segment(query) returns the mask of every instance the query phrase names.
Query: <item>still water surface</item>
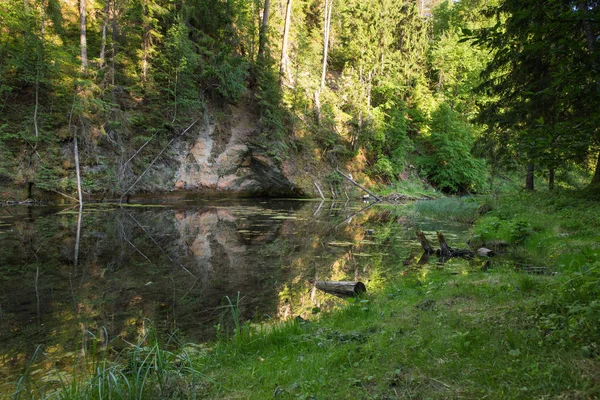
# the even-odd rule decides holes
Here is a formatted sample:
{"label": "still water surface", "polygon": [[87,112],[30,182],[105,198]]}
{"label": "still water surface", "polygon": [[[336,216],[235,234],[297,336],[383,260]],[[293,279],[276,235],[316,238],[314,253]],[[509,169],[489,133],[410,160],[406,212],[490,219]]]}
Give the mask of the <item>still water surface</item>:
{"label": "still water surface", "polygon": [[[161,335],[175,333],[183,340],[196,342],[210,340],[219,329],[227,329],[223,314],[225,297],[240,299],[241,320],[246,321],[308,317],[316,308],[325,309],[333,307],[342,300],[314,290],[311,280],[362,280],[369,290],[375,290],[391,277],[408,268],[402,262],[420,256],[419,244],[414,240],[414,229],[420,229],[435,237],[435,230],[442,230],[451,244],[462,247],[468,235],[468,226],[420,218],[410,211],[410,205],[365,207],[364,203],[343,203],[269,200],[257,201],[186,202],[178,204],[125,206],[113,205],[86,206],[80,214],[78,208],[50,207],[17,207],[0,209],[0,393],[8,394],[38,347],[45,361],[35,364],[33,378],[44,379],[49,369],[67,370],[73,366],[87,337],[99,337],[117,347],[135,339],[151,320]],[[436,267],[433,259],[428,268]]]}

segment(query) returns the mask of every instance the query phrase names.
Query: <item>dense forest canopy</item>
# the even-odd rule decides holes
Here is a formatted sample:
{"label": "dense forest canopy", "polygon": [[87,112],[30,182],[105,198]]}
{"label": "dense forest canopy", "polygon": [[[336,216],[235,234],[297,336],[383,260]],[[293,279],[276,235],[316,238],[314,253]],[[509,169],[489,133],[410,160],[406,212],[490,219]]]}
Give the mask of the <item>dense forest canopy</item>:
{"label": "dense forest canopy", "polygon": [[124,193],[161,152],[173,139],[198,119],[217,118],[227,104],[250,104],[259,122],[252,141],[280,163],[303,154],[318,158],[331,170],[344,165],[376,182],[389,183],[413,174],[425,178],[444,192],[484,191],[499,171],[518,171],[539,166],[553,184],[555,171],[596,172],[591,181],[600,183],[598,116],[599,104],[598,7],[595,1],[467,0],[456,1],[414,0],[180,0],[5,0],[0,3],[0,169],[1,181],[75,194],[81,160],[83,192]]}

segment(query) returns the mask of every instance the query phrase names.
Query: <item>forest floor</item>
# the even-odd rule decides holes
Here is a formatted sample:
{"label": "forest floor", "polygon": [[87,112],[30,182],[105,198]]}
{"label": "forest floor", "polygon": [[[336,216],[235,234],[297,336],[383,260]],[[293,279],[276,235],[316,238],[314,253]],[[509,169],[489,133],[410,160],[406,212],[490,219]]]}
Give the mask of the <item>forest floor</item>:
{"label": "forest floor", "polygon": [[[509,196],[487,197],[465,200],[454,198],[439,202],[416,203],[415,212],[473,221],[472,243],[497,246],[501,254],[490,259],[490,263],[457,274],[443,267],[423,269],[398,265],[406,270],[397,280],[390,282],[381,290],[371,290],[362,297],[350,300],[341,308],[317,314],[310,320],[299,319],[256,327],[240,325],[232,338],[223,338],[206,347],[189,345],[175,352],[157,350],[152,356],[152,344],[132,356],[130,360],[161,360],[173,356],[171,364],[152,362],[153,368],[136,369],[134,364],[117,374],[96,378],[96,382],[114,380],[113,397],[118,399],[119,387],[134,387],[143,376],[143,398],[308,399],[445,399],[450,398],[483,399],[535,398],[590,399],[600,397],[600,209],[596,199],[577,193],[514,193]],[[86,397],[109,397],[100,395],[100,385],[90,381],[85,390]],[[487,212],[475,218],[472,211],[487,203]],[[78,398],[84,389],[66,389],[77,394],[63,398]],[[477,207],[464,205],[476,201]]]}

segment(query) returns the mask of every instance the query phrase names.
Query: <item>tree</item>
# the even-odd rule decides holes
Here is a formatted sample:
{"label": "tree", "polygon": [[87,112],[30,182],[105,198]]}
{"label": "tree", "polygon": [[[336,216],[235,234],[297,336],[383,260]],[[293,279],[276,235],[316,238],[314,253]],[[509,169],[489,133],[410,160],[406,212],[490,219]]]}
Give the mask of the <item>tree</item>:
{"label": "tree", "polygon": [[322,91],[325,87],[325,80],[327,72],[327,61],[329,49],[329,42],[331,23],[331,16],[334,0],[324,0],[324,10],[323,15],[324,19],[323,30],[323,44],[322,63],[320,80],[320,84],[314,95],[315,101],[315,107],[317,115],[317,119],[320,124],[321,121],[321,107],[320,96]]}
{"label": "tree", "polygon": [[458,114],[443,102],[432,115],[431,128],[431,135],[423,140],[427,154],[419,158],[420,166],[430,180],[442,190],[448,192],[468,192],[481,188],[484,182],[485,172],[485,164],[483,160],[473,157],[471,153],[473,142],[473,136],[470,126],[459,118]]}
{"label": "tree", "polygon": [[79,0],[80,29],[80,40],[81,62],[81,67],[84,74],[87,72],[88,65],[87,48],[87,38],[86,15],[86,0]]}
{"label": "tree", "polygon": [[258,59],[261,60],[264,56],[265,51],[266,51],[268,30],[269,26],[268,24],[269,18],[270,4],[270,0],[265,0],[263,11],[262,18],[261,26],[259,36],[259,40]]}
{"label": "tree", "polygon": [[287,4],[286,8],[284,28],[282,43],[280,63],[280,83],[283,83],[284,78],[291,82],[291,76],[289,64],[288,48],[290,27],[291,23],[292,4],[293,0],[287,0]]}
{"label": "tree", "polygon": [[519,147],[521,156],[530,163],[535,161],[551,170],[565,160],[583,160],[598,148],[600,112],[600,72],[595,44],[599,31],[598,24],[592,23],[599,20],[600,10],[595,1],[541,1],[503,0],[492,11],[498,23],[492,27],[481,29],[475,33],[475,42],[494,51],[494,57],[483,73],[484,83],[479,87],[480,91],[490,94],[493,98],[483,108],[478,121],[488,124],[492,130],[498,127],[511,133],[510,140]]}

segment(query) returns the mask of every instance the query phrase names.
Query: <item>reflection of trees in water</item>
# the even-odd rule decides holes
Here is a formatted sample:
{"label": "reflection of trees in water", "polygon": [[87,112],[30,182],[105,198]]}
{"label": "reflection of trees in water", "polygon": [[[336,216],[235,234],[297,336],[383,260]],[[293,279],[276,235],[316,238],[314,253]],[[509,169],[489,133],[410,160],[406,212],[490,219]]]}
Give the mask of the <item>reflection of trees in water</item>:
{"label": "reflection of trees in water", "polygon": [[[12,226],[13,232],[0,243],[5,256],[0,263],[0,319],[3,366],[9,361],[16,366],[23,365],[39,343],[53,349],[55,358],[63,355],[81,341],[82,331],[101,332],[104,326],[109,339],[119,336],[131,339],[142,327],[144,318],[152,318],[162,333],[180,329],[193,338],[205,338],[213,334],[213,323],[219,318],[217,309],[225,295],[234,298],[239,290],[243,297],[242,307],[243,318],[250,319],[255,313],[272,314],[276,303],[275,283],[279,278],[279,264],[258,258],[256,248],[274,239],[278,234],[282,221],[262,217],[260,208],[247,215],[238,216],[240,209],[186,207],[176,210],[123,209],[114,211],[85,210],[77,247],[77,214],[55,214],[41,218],[16,219]],[[252,228],[256,221],[259,226],[248,237],[238,231]]]}

